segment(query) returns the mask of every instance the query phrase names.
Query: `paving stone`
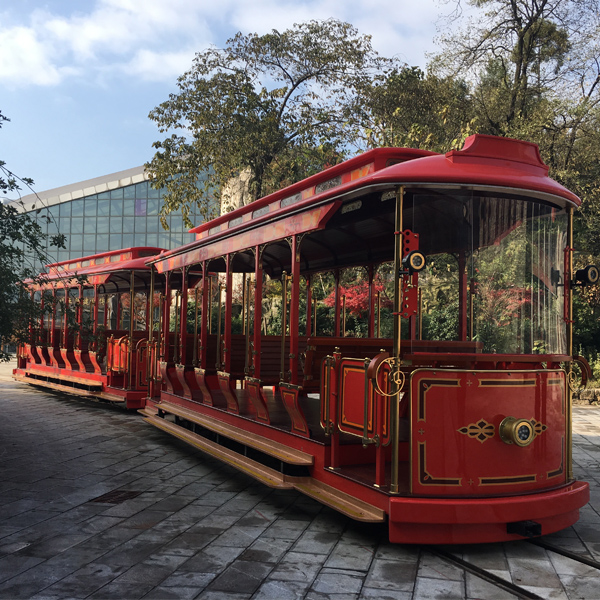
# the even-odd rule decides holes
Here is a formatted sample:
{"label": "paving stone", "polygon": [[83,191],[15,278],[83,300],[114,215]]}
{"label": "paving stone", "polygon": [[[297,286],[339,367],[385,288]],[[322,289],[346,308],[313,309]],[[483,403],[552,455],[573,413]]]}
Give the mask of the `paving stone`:
{"label": "paving stone", "polygon": [[321,555],[308,554],[295,552],[288,552],[271,573],[269,578],[274,580],[293,581],[308,583],[311,584],[324,563],[325,557]]}
{"label": "paving stone", "polygon": [[403,562],[399,563],[395,561],[375,558],[370,571],[365,582],[366,587],[407,591],[412,591],[417,572],[417,562]]}
{"label": "paving stone", "polygon": [[394,590],[386,590],[374,588],[363,587],[360,594],[360,599],[371,600],[412,600],[413,592],[405,592]]}
{"label": "paving stone", "polygon": [[335,547],[325,563],[325,567],[329,568],[348,569],[358,571],[363,571],[366,573],[369,569],[374,557],[374,548],[350,543],[341,540]]}
{"label": "paving stone", "polygon": [[342,594],[349,596],[359,593],[364,583],[365,574],[358,572],[344,572],[339,570],[329,569],[323,569],[316,578],[311,587],[311,593],[312,591],[331,596],[331,595]]}
{"label": "paving stone", "polygon": [[563,589],[560,580],[549,560],[516,558],[508,558],[510,571],[513,583],[520,585],[525,585]]}
{"label": "paving stone", "polygon": [[253,597],[253,600],[297,600],[305,598],[308,586],[308,583],[304,583],[295,581],[291,581],[271,580],[267,579]]}
{"label": "paving stone", "polygon": [[[488,600],[506,600],[518,597],[499,587],[471,573],[466,572],[466,598],[470,600],[479,600],[483,599]],[[507,577],[503,577],[505,580],[510,582],[510,578],[509,573],[506,573]]]}
{"label": "paving stone", "polygon": [[273,567],[270,565],[257,562],[236,560],[210,584],[210,590],[219,591],[230,593],[241,593],[252,594],[257,590],[265,577],[269,574]]}
{"label": "paving stone", "polygon": [[172,599],[179,600],[190,600],[194,598],[198,595],[199,589],[192,587],[187,588],[185,587],[161,587],[159,586],[150,591],[147,595],[143,596],[144,600],[168,600]]}
{"label": "paving stone", "polygon": [[415,589],[413,597],[414,600],[434,600],[438,599],[451,600],[462,600],[465,596],[465,587],[463,581],[453,581],[445,579],[438,579],[422,577],[417,577],[415,585]]}
{"label": "paving stone", "polygon": [[319,531],[314,531],[306,530],[301,536],[292,549],[296,552],[306,552],[316,554],[329,554],[337,542],[339,536],[334,533]]}

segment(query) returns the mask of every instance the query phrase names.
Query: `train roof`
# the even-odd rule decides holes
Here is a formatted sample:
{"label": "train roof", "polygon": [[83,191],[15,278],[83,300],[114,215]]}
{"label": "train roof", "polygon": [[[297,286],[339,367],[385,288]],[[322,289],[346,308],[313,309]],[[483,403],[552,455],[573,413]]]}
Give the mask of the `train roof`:
{"label": "train roof", "polygon": [[[162,248],[150,247],[136,247],[106,252],[75,259],[71,259],[47,265],[48,271],[41,286],[32,286],[36,288],[45,288],[54,286],[67,287],[74,285],[76,277],[86,277],[90,284],[105,284],[111,279],[117,278],[128,284],[131,271],[142,273],[149,272],[151,268],[147,263],[148,259],[166,251]],[[115,289],[119,287],[116,281],[113,281]],[[118,275],[126,272],[127,276]]]}
{"label": "train roof", "polygon": [[210,255],[224,254],[252,246],[254,241],[262,243],[277,233],[272,229],[277,223],[287,222],[285,235],[304,232],[320,228],[336,209],[334,205],[368,193],[391,191],[401,184],[410,189],[427,188],[477,190],[489,194],[499,193],[538,200],[562,207],[580,205],[579,198],[560,184],[548,177],[548,168],[542,161],[537,144],[506,138],[478,134],[468,137],[462,150],[439,154],[427,151],[403,148],[376,148],[229,213],[189,230],[197,235],[197,240],[148,261],[157,265],[159,271],[189,264],[209,255],[200,250],[208,244],[213,248]]}
{"label": "train roof", "polygon": [[231,212],[191,229],[189,233],[195,233],[202,239],[250,222],[255,223],[263,216],[272,216],[300,203],[309,205],[320,200],[350,193],[354,190],[373,186],[392,185],[459,185],[471,188],[499,188],[523,195],[532,195],[563,206],[567,204],[579,206],[581,202],[577,196],[548,176],[548,166],[542,161],[537,144],[519,140],[479,134],[468,137],[461,151],[454,150],[444,154],[406,148],[381,148],[373,149]]}

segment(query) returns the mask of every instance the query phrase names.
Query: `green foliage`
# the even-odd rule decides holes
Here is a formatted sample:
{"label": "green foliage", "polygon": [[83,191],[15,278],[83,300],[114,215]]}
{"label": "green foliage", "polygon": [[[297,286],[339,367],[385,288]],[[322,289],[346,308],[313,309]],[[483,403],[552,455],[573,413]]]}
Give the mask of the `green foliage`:
{"label": "green foliage", "polygon": [[393,146],[418,148],[444,152],[460,144],[464,132],[468,131],[471,110],[467,86],[459,80],[451,78],[440,78],[431,74],[427,75],[418,68],[405,66],[380,75],[364,83],[360,91],[362,99],[357,117],[360,122],[360,131],[366,147]]}
{"label": "green foliage", "polygon": [[[43,264],[50,262],[46,252],[47,244],[47,237],[43,232],[38,222],[27,214],[21,213],[12,205],[0,204],[0,340],[2,344],[27,340],[29,336],[30,328],[36,327],[41,317],[38,304],[33,302],[28,291],[21,283],[27,279],[40,283],[45,278],[39,275],[34,265],[36,261]],[[0,160],[0,190],[4,193],[20,191],[20,185],[32,186],[33,180],[26,178],[20,178],[10,171],[4,162]],[[57,235],[50,238],[51,245],[64,247],[64,235]],[[8,360],[11,355],[0,349],[0,360]],[[0,113],[0,126],[9,120]]]}
{"label": "green foliage", "polygon": [[228,40],[224,49],[210,48],[196,55],[192,68],[178,79],[179,92],[152,110],[149,116],[168,137],[153,144],[157,151],[151,162],[146,166],[152,177],[154,187],[167,189],[162,215],[181,208],[187,224],[190,204],[196,203],[205,216],[218,206],[221,192],[240,173],[250,169],[249,195],[252,200],[339,161],[349,138],[348,120],[355,112],[358,86],[391,62],[379,57],[372,48],[369,36],[362,36],[349,24],[331,19],[298,24],[283,32],[275,31],[261,36],[239,34]]}

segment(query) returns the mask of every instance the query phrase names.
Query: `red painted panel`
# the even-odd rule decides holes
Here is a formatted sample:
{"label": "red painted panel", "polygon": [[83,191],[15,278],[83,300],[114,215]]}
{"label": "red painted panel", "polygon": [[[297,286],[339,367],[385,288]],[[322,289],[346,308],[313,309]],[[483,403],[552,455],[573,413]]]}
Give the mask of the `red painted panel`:
{"label": "red painted panel", "polygon": [[[471,371],[422,369],[415,371],[411,379],[411,475],[412,493],[427,496],[477,496],[504,495],[552,487],[566,483],[566,448],[565,379],[563,371]],[[531,420],[536,434],[530,446],[523,447],[503,442],[499,434],[500,423],[509,416]]]}

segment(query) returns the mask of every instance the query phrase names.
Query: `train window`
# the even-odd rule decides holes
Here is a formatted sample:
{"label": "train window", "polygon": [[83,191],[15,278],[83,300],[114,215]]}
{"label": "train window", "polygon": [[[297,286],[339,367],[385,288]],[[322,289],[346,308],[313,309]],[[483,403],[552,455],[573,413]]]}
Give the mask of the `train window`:
{"label": "train window", "polygon": [[440,194],[414,194],[405,211],[405,226],[420,234],[420,250],[426,254],[428,265],[418,276],[421,295],[423,338],[433,340],[471,340],[477,343],[479,351],[495,353],[564,353],[566,349],[566,332],[563,318],[563,293],[562,289],[567,220],[565,211],[548,205],[512,197],[470,194]]}

